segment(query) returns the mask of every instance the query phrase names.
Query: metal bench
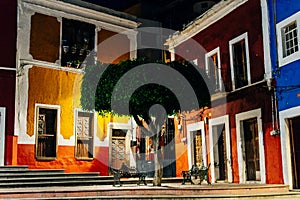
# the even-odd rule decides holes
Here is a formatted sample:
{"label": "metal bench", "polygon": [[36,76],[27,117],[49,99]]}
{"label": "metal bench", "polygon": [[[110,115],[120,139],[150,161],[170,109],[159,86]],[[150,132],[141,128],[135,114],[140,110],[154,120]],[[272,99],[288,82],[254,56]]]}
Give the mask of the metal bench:
{"label": "metal bench", "polygon": [[183,180],[182,184],[184,185],[187,182],[191,182],[191,184],[201,184],[203,180],[206,180],[209,185],[210,183],[208,179],[208,170],[210,166],[210,163],[207,167],[205,166],[197,167],[199,166],[193,165],[191,169],[187,171],[182,171]]}
{"label": "metal bench", "polygon": [[122,184],[120,180],[122,178],[138,178],[137,186],[138,184],[139,186],[142,182],[145,185],[147,185],[146,180],[146,178],[145,180],[147,174],[145,172],[141,172],[134,168],[129,168],[125,165],[123,164],[119,170],[117,169],[112,169],[112,172],[114,177],[114,181],[113,186],[120,185],[118,186],[122,186]]}

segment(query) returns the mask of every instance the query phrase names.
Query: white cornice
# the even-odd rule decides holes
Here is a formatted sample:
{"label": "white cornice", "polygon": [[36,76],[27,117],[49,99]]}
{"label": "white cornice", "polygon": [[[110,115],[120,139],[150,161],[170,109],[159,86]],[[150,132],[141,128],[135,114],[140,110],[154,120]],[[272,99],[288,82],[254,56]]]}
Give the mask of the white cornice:
{"label": "white cornice", "polygon": [[1,67],[0,65],[0,70],[14,71],[16,71],[16,68],[6,67]]}
{"label": "white cornice", "polygon": [[233,11],[240,6],[247,2],[249,0],[222,0],[221,2],[215,5],[210,9],[202,15],[197,18],[189,24],[187,26],[183,31],[178,32],[169,38],[165,44],[170,48],[168,49],[173,49],[180,44],[191,38],[203,30],[224,17]]}
{"label": "white cornice", "polygon": [[55,63],[45,62],[46,61],[32,60],[20,60],[21,67],[22,66],[34,66],[46,68],[53,69],[57,70],[70,72],[78,74],[84,74],[84,73],[83,69],[79,69],[68,67],[64,67],[59,65]]}
{"label": "white cornice", "polygon": [[42,12],[46,14],[50,14],[57,17],[66,16],[83,18],[86,21],[90,21],[96,25],[100,26],[105,27],[113,26],[120,29],[119,31],[123,31],[136,28],[139,26],[139,23],[135,21],[120,17],[109,14],[95,10],[64,2],[55,0],[20,0],[24,6],[33,10],[37,12]]}

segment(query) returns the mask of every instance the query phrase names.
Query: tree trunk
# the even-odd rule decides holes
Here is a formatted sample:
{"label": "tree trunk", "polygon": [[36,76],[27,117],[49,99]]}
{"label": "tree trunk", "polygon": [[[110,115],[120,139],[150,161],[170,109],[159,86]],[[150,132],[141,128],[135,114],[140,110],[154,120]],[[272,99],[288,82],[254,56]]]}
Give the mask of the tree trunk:
{"label": "tree trunk", "polygon": [[154,137],[153,135],[153,139],[154,155],[154,169],[153,186],[161,186],[162,179],[163,173],[162,156],[161,151],[159,147],[159,135],[155,135]]}
{"label": "tree trunk", "polygon": [[159,114],[161,115],[154,115],[162,117],[160,119],[152,120],[145,125],[141,119],[137,116],[135,116],[135,120],[138,121],[139,126],[145,131],[146,135],[150,136],[151,137],[154,150],[154,169],[153,186],[161,186],[162,179],[163,173],[162,154],[160,146],[160,134],[162,126],[165,120],[165,115]]}

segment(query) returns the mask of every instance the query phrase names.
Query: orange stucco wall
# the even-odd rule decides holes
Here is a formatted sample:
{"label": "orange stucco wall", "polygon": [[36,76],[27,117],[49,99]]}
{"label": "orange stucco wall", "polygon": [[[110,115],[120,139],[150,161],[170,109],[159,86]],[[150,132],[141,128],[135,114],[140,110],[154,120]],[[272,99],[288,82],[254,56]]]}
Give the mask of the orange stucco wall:
{"label": "orange stucco wall", "polygon": [[108,147],[95,147],[95,158],[90,161],[86,161],[76,160],[74,157],[74,147],[68,146],[59,146],[57,154],[58,155],[56,160],[46,161],[40,161],[36,160],[34,152],[35,148],[35,145],[19,144],[18,147],[18,165],[27,165],[31,169],[63,169],[67,172],[100,172],[100,175],[108,175]]}
{"label": "orange stucco wall", "polygon": [[118,34],[118,33],[110,31],[103,29],[101,29],[98,33],[97,59],[104,63],[117,63],[123,60],[131,59],[130,58],[130,43],[129,38],[125,35],[121,33]]}
{"label": "orange stucco wall", "polygon": [[281,149],[280,136],[272,136],[269,134],[272,129],[272,125],[270,122],[266,128],[266,133],[264,137],[265,147],[264,145],[265,150],[266,168],[266,182],[270,184],[283,184],[282,162],[281,157],[282,159]]}

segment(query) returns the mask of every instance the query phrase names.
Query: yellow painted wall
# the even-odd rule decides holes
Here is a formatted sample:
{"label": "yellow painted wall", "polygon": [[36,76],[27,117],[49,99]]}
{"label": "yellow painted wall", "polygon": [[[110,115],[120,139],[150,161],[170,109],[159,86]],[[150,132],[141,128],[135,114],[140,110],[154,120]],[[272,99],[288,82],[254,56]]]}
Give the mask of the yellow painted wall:
{"label": "yellow painted wall", "polygon": [[[28,101],[27,134],[31,136],[34,134],[34,119],[35,115],[34,111],[36,103],[42,104],[59,105],[61,106],[61,113],[60,130],[62,135],[65,139],[69,139],[73,135],[74,123],[74,108],[80,108],[80,91],[81,83],[83,75],[82,74],[59,70],[45,68],[33,66],[29,71],[29,89],[28,93],[29,99]],[[97,135],[102,142],[107,135],[107,123],[112,122],[127,123],[130,117],[121,117],[115,116],[112,118],[111,116],[103,117],[98,115],[98,128]]]}
{"label": "yellow painted wall", "polygon": [[28,124],[27,128],[28,132],[27,134],[31,136],[34,134],[34,119],[35,115],[34,111],[36,103],[42,104],[61,105],[61,115],[60,128],[62,136],[66,139],[69,139],[73,134],[74,110],[74,106],[79,106],[74,104],[79,104],[78,95],[73,95],[74,89],[75,88],[80,86],[81,74],[77,74],[70,72],[51,69],[39,67],[32,67],[29,71],[29,86],[28,97],[29,95],[28,104],[28,116],[27,120]]}

